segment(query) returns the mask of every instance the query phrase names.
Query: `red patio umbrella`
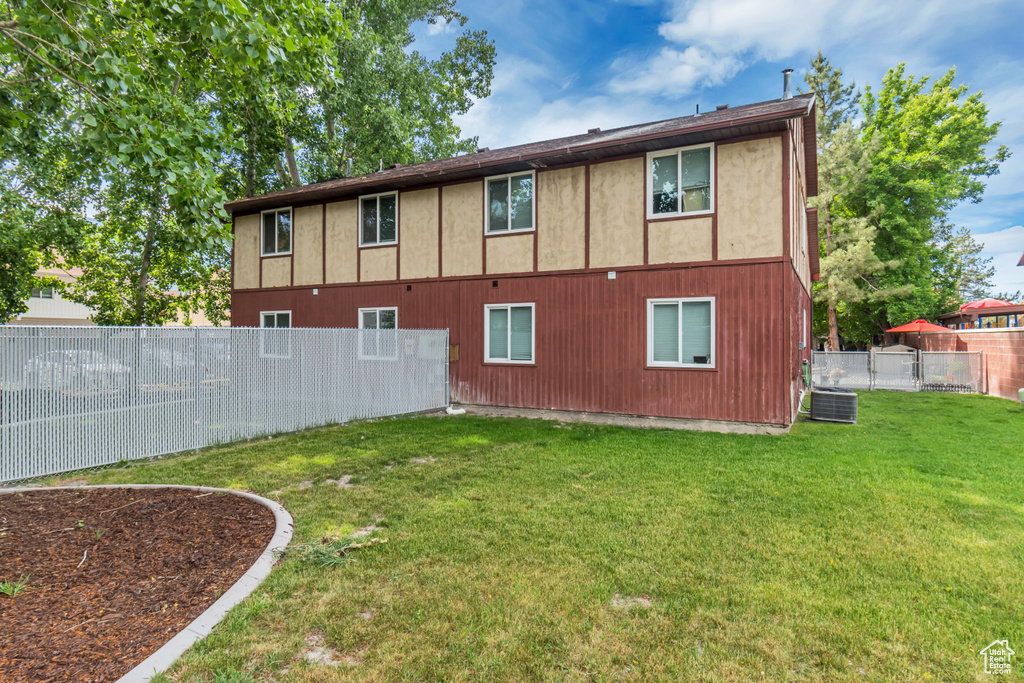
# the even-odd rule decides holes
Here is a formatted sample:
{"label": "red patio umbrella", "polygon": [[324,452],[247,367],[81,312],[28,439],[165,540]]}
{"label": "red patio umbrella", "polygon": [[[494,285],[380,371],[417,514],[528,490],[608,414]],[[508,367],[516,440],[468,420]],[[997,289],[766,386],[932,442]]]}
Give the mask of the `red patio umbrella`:
{"label": "red patio umbrella", "polygon": [[885,332],[890,333],[923,332],[930,331],[951,331],[942,326],[930,323],[922,319],[918,319],[910,323],[887,330]]}
{"label": "red patio umbrella", "polygon": [[960,307],[960,310],[967,310],[991,308],[1014,305],[1013,303],[992,298],[986,298],[981,300],[975,301],[965,304]]}

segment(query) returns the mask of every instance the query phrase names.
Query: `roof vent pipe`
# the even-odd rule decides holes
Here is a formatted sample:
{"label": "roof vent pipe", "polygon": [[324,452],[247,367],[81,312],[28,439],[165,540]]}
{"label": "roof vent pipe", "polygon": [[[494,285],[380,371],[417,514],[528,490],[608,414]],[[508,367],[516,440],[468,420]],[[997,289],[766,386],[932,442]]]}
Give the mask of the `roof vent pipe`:
{"label": "roof vent pipe", "polygon": [[783,100],[792,99],[791,86],[791,76],[793,72],[793,69],[784,69],[782,72],[784,76],[784,90],[782,98]]}

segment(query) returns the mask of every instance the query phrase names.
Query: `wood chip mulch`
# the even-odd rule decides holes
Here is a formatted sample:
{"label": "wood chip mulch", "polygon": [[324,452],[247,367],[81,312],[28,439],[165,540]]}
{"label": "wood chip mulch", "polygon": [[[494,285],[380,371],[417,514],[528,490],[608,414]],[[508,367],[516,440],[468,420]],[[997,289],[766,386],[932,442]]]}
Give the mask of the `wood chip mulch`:
{"label": "wood chip mulch", "polygon": [[30,588],[12,596],[0,594],[0,681],[115,681],[149,656],[196,618],[248,570],[267,546],[276,527],[271,511],[239,496],[170,489],[154,490],[94,489],[90,490],[35,491],[0,495],[0,581],[15,580],[27,575]]}

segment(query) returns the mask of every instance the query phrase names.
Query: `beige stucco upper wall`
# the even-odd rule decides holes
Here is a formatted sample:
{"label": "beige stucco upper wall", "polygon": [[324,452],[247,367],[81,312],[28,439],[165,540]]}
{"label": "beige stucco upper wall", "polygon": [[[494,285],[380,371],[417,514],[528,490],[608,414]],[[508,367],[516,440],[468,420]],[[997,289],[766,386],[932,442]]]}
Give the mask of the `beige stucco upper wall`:
{"label": "beige stucco upper wall", "polygon": [[[715,254],[715,223],[718,260],[781,257],[788,246],[805,287],[810,281],[807,253],[804,180],[793,171],[801,167],[799,139],[793,137],[777,136],[715,145],[716,197],[714,216],[646,222],[646,160],[644,156],[536,171],[536,232],[484,238],[484,182],[479,180],[399,193],[398,247],[358,249],[358,202],[354,199],[294,209],[293,270],[287,259],[261,265],[259,253],[259,215],[241,216],[235,220],[235,288],[258,288],[262,268],[264,287],[294,285],[471,276],[485,274],[578,270],[588,266],[599,269],[644,265],[646,224],[648,264],[709,262]],[[789,194],[790,242],[784,246],[783,193]],[[782,185],[783,161],[787,153],[791,172],[789,188]],[[589,184],[589,246],[586,240]]]}
{"label": "beige stucco upper wall", "polygon": [[233,286],[237,289],[259,288],[260,284],[260,265],[259,242],[260,214],[237,217],[234,222],[234,241]]}
{"label": "beige stucco upper wall", "polygon": [[611,162],[593,164],[590,168],[590,265],[597,268],[643,264],[644,226],[644,183],[645,161],[642,157]]}
{"label": "beige stucco upper wall", "polygon": [[442,187],[442,276],[478,275],[483,273],[483,181],[458,184]]}
{"label": "beige stucco upper wall", "polygon": [[580,166],[571,168],[537,172],[538,258],[538,270],[561,270],[580,269],[585,266],[586,167]]}
{"label": "beige stucco upper wall", "polygon": [[526,233],[526,234],[491,237],[486,239],[486,265],[488,274],[515,273],[529,272],[533,271],[534,233]]}
{"label": "beige stucco upper wall", "polygon": [[718,170],[717,198],[718,202],[718,257],[723,260],[783,256],[783,224],[782,139],[773,137],[717,146]]}
{"label": "beige stucco upper wall", "polygon": [[294,285],[323,284],[323,252],[324,208],[322,204],[293,209],[293,239]]}
{"label": "beige stucco upper wall", "polygon": [[439,275],[438,265],[439,189],[434,188],[425,190],[402,192],[400,198],[399,239],[402,254],[401,263],[401,277],[407,279],[435,277]]}
{"label": "beige stucco upper wall", "polygon": [[291,285],[292,261],[292,256],[286,256],[282,257],[278,257],[262,259],[262,287],[266,288],[271,287],[283,287]]}
{"label": "beige stucco upper wall", "polygon": [[360,281],[388,281],[397,279],[397,247],[376,247],[378,248],[362,249],[360,255]]}
{"label": "beige stucco upper wall", "polygon": [[328,283],[344,283],[357,281],[357,204],[356,199],[327,204],[326,209],[326,278]]}
{"label": "beige stucco upper wall", "polygon": [[713,234],[712,217],[708,217],[650,222],[648,229],[648,256],[650,264],[710,261],[713,255]]}

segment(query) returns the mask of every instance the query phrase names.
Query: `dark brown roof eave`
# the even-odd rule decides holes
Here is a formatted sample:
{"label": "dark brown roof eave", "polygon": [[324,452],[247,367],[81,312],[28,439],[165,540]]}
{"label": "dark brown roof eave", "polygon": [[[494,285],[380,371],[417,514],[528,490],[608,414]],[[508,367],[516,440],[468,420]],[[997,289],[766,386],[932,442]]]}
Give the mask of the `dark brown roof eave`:
{"label": "dark brown roof eave", "polygon": [[[696,134],[714,130],[777,122],[806,117],[811,113],[815,100],[813,96],[802,95],[779,103],[780,108],[785,102],[800,105],[769,112],[732,118],[716,117],[704,124],[688,125],[629,137],[613,138],[582,144],[571,144],[529,153],[514,153],[507,156],[493,156],[484,161],[472,160],[476,155],[466,155],[466,163],[455,163],[443,169],[416,170],[417,164],[404,167],[395,173],[385,175],[371,174],[282,190],[255,197],[225,203],[226,212],[234,214],[314,200],[327,200],[335,196],[342,197],[372,188],[387,189],[391,186],[407,186],[413,178],[423,184],[449,176],[517,163],[539,165],[575,154],[608,150],[608,156],[615,156],[615,150],[625,145],[635,144],[657,139]],[[512,150],[543,143],[531,143],[508,149]],[[686,117],[687,124],[692,124],[694,117]],[[461,156],[444,161],[457,162]],[[423,167],[439,162],[424,162]]]}

